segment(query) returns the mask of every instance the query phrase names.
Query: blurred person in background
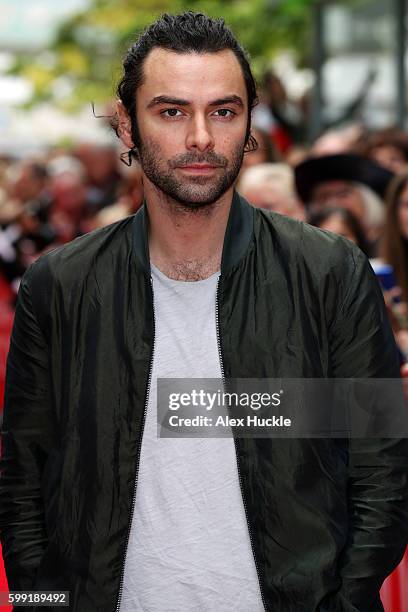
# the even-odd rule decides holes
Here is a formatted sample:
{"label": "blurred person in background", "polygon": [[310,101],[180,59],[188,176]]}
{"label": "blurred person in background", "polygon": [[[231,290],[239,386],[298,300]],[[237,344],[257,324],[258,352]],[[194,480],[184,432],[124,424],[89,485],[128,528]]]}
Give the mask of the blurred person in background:
{"label": "blurred person in background", "polygon": [[10,168],[9,173],[11,180],[10,195],[24,204],[30,204],[33,209],[37,210],[49,208],[51,201],[48,191],[48,173],[45,165],[39,161],[35,160],[27,160],[18,163]]}
{"label": "blurred person in background", "polygon": [[118,190],[118,199],[114,204],[105,207],[94,215],[84,222],[83,226],[89,231],[108,225],[135,213],[142,205],[144,197],[142,175],[142,170],[138,162],[134,160],[132,165],[129,167],[123,165],[124,168],[121,183]]}
{"label": "blurred person in background", "polygon": [[[140,206],[143,200],[143,190],[140,167],[136,165],[119,173],[116,147],[90,144],[82,144],[72,152],[62,148],[50,151],[46,156],[4,164],[0,189],[0,271],[8,283],[17,291],[20,279],[29,265],[46,250],[67,242],[80,235],[134,213]],[[81,158],[87,163],[82,163]]]}
{"label": "blurred person in background", "polygon": [[122,180],[119,192],[119,197],[121,201],[126,200],[127,203],[131,212],[135,212],[140,208],[143,203],[144,196],[142,168],[137,160],[133,160],[131,167],[125,167],[121,165]]}
{"label": "blurred person in background", "polygon": [[345,208],[336,207],[328,208],[312,212],[308,215],[307,222],[315,226],[342,236],[352,241],[367,255],[368,249],[363,229],[355,215]]}
{"label": "blurred person in background", "polygon": [[269,132],[274,140],[278,149],[281,153],[285,153],[294,143],[303,142],[306,134],[305,129],[305,119],[303,110],[297,101],[290,99],[283,81],[279,77],[273,69],[269,69],[264,72],[262,87],[262,104],[259,109],[255,109],[255,120],[262,110],[265,122],[269,119]]}
{"label": "blurred person in background", "polygon": [[86,207],[87,201],[87,176],[86,171],[82,163],[73,156],[67,155],[63,155],[52,159],[49,164],[50,180],[50,189],[53,199],[53,204],[50,216],[50,220],[57,233],[57,243],[63,244],[84,233],[82,224],[89,213]]}
{"label": "blurred person in background", "polygon": [[362,134],[361,138],[355,143],[355,151],[364,156],[371,159],[396,174],[402,173],[407,171],[408,159],[408,135],[400,129],[394,128],[389,128],[377,131],[370,134]]}
{"label": "blurred person in background", "polygon": [[376,255],[385,215],[385,208],[383,200],[387,188],[393,177],[393,173],[370,160],[355,154],[339,154],[310,158],[295,167],[295,180],[296,188],[300,198],[311,212],[319,211],[326,208],[339,207],[349,210],[357,219],[363,228],[368,247],[368,252],[371,257]]}
{"label": "blurred person in background", "polygon": [[74,149],[74,154],[82,164],[85,170],[86,184],[86,205],[87,213],[91,216],[104,207],[114,204],[118,196],[118,191],[121,181],[121,176],[118,166],[118,156],[116,147],[111,145],[105,145],[89,143],[83,143]]}
{"label": "blurred person in background", "polygon": [[274,163],[279,162],[281,157],[268,133],[261,129],[256,127],[251,127],[251,133],[257,142],[257,146],[254,150],[246,152],[243,159],[241,167],[241,175],[247,168],[266,163]]}
{"label": "blurred person in background", "polygon": [[53,205],[53,198],[50,188],[50,182],[47,168],[44,163],[34,160],[24,160],[10,165],[4,177],[5,181],[0,206],[0,271],[16,291],[20,279],[29,265],[34,261],[38,254],[52,244],[56,238],[56,232],[51,220],[51,213]]}
{"label": "blurred person in background", "polygon": [[[311,108],[311,90],[306,90],[300,99],[292,99],[289,95],[283,81],[273,68],[268,68],[264,74],[262,84],[262,114],[265,124],[269,123],[269,129],[275,140],[279,151],[284,154],[288,152],[293,145],[305,142],[307,138]],[[327,116],[323,113],[322,122],[323,131],[339,126],[346,122],[353,121],[361,108],[368,94],[370,86],[374,82],[376,74],[374,70],[369,70],[355,97],[351,100],[334,116]],[[260,114],[260,110],[256,109],[254,115]]]}
{"label": "blurred person in background", "polygon": [[380,245],[380,256],[384,262],[391,265],[394,273],[397,285],[387,297],[386,302],[391,312],[394,332],[401,351],[408,362],[408,171],[394,178],[390,186],[386,202],[386,221]]}
{"label": "blurred person in background", "polygon": [[401,290],[401,296],[404,302],[408,303],[408,171],[393,180],[387,195],[386,206],[386,216],[385,225],[380,246],[380,254],[384,261],[392,265],[395,273],[398,285]]}
{"label": "blurred person in background", "polygon": [[255,207],[274,211],[284,215],[299,219],[304,221],[304,208],[297,196],[294,185],[294,174],[292,168],[285,164],[263,163],[246,169],[241,175],[237,187],[238,191]]}
{"label": "blurred person in background", "polygon": [[310,150],[310,156],[321,156],[338,154],[351,152],[362,132],[363,128],[360,124],[353,124],[345,128],[333,130],[329,130],[324,133],[315,141]]}
{"label": "blurred person in background", "polygon": [[305,145],[294,145],[283,155],[283,161],[293,168],[294,168],[305,160],[310,157],[310,148]]}

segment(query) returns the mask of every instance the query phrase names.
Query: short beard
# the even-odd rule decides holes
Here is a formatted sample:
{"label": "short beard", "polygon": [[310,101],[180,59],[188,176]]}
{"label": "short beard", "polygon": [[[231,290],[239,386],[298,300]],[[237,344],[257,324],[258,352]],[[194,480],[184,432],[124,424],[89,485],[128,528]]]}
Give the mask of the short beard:
{"label": "short beard", "polygon": [[[187,153],[162,163],[160,157],[160,148],[157,144],[149,142],[141,143],[139,139],[138,156],[143,172],[153,185],[167,197],[185,209],[196,210],[214,204],[234,183],[239,173],[243,159],[245,142],[236,150],[230,162],[224,157],[213,152],[201,153]],[[203,176],[191,177],[190,181],[186,180],[182,182],[178,180],[172,171],[177,167],[195,163],[210,163],[225,169],[217,181],[210,184],[208,178]],[[165,163],[166,169],[161,168]]]}

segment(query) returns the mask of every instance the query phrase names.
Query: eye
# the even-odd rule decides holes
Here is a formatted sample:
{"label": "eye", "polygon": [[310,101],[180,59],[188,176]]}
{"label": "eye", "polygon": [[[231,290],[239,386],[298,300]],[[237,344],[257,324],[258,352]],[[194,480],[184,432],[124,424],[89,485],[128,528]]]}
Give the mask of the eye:
{"label": "eye", "polygon": [[160,114],[166,117],[171,118],[178,117],[182,116],[182,112],[179,109],[175,108],[170,108],[168,109],[162,110]]}
{"label": "eye", "polygon": [[232,118],[236,113],[229,109],[223,108],[222,109],[218,109],[218,110],[214,112],[214,115],[222,118]]}

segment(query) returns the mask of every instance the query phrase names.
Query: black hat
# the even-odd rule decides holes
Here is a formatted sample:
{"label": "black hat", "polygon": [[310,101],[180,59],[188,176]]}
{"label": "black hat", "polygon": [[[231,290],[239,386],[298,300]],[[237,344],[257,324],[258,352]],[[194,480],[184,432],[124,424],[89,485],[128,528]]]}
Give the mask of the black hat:
{"label": "black hat", "polygon": [[384,198],[387,188],[394,175],[391,171],[379,165],[370,159],[356,154],[348,154],[339,154],[316,157],[307,159],[295,167],[295,182],[297,191],[301,199],[305,204],[310,203],[314,188],[320,183],[333,180],[340,180],[358,182],[368,186],[382,198]]}

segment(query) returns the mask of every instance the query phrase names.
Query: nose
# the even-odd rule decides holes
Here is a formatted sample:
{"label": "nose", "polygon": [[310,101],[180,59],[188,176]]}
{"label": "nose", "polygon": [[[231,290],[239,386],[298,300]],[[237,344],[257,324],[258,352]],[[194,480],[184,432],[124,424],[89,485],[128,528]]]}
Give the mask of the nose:
{"label": "nose", "polygon": [[191,121],[186,139],[186,145],[187,149],[194,149],[201,151],[212,150],[214,147],[214,139],[205,117],[200,115],[201,116],[195,116]]}

